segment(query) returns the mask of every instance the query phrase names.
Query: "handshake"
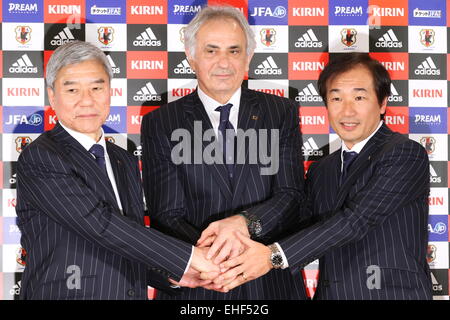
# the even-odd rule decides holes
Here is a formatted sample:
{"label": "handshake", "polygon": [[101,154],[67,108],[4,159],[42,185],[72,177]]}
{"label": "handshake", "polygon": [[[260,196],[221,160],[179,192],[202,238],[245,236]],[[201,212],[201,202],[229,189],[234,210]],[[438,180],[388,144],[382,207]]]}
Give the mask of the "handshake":
{"label": "handshake", "polygon": [[259,277],[265,274],[273,268],[270,260],[271,250],[266,246],[258,242],[251,240],[246,221],[244,217],[240,215],[236,215],[211,223],[203,232],[195,247],[190,266],[179,282],[169,279],[171,283],[176,285],[193,288],[200,287],[225,293],[234,288],[242,284]]}

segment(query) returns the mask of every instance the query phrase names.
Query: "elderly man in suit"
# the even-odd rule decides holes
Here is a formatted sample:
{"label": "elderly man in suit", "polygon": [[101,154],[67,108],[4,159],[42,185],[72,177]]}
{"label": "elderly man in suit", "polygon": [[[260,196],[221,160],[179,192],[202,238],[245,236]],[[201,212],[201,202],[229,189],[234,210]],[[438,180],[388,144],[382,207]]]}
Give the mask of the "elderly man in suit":
{"label": "elderly man in suit", "polygon": [[390,93],[391,80],[385,67],[365,53],[343,54],[329,63],[321,73],[318,83],[320,93],[327,106],[330,124],[342,140],[342,148],[315,163],[309,168],[306,186],[314,223],[277,243],[281,246],[281,254],[275,254],[267,247],[239,235],[249,248],[244,254],[222,264],[223,271],[234,266],[215,281],[225,286],[221,290],[226,291],[247,281],[241,277],[234,277],[244,272],[249,280],[264,274],[273,268],[274,260],[279,266],[290,267],[293,271],[319,258],[319,281],[315,299],[432,299],[430,273],[426,259],[428,235],[427,231],[429,183],[429,163],[427,153],[420,144],[390,130],[382,120]]}
{"label": "elderly man in suit", "polygon": [[[298,210],[304,199],[301,145],[297,104],[288,99],[247,89],[242,84],[256,45],[253,33],[241,11],[231,7],[204,7],[185,29],[185,46],[187,58],[198,79],[197,90],[144,116],[141,135],[143,142],[143,171],[144,189],[153,226],[164,232],[201,247],[211,245],[208,255],[216,263],[238,255],[243,246],[233,233],[238,230],[265,244],[282,235],[296,222]],[[201,288],[185,289],[175,299],[306,299],[306,294],[300,272],[292,276],[288,270],[275,270],[266,276],[226,294]],[[275,149],[270,155],[274,161],[269,163],[261,158],[254,159],[257,151]],[[167,299],[172,298],[161,292],[156,298]],[[245,134],[249,137],[247,142],[241,143]],[[249,140],[254,132],[257,140]],[[183,147],[180,140],[188,141]]]}
{"label": "elderly man in suit", "polygon": [[125,150],[105,141],[102,126],[110,111],[110,85],[112,70],[103,52],[91,44],[78,41],[61,46],[53,53],[47,66],[46,77],[49,101],[59,120],[54,129],[44,133],[21,152],[18,162],[17,211],[18,225],[22,234],[21,243],[26,252],[26,267],[22,278],[21,299],[147,299],[147,284],[169,291],[170,280],[193,286],[203,284],[197,278],[198,271],[213,271],[218,268],[205,258],[206,252],[180,240],[169,237],[155,230],[144,227],[143,193],[140,182],[140,174],[136,159]]}

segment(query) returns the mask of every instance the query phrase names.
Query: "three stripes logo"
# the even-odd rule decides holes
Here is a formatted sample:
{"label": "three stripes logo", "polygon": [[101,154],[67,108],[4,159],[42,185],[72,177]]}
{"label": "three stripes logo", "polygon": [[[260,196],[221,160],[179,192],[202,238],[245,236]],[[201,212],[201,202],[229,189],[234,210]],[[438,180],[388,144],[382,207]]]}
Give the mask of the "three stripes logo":
{"label": "three stripes logo", "polygon": [[302,36],[297,39],[299,40],[295,42],[294,45],[297,48],[322,48],[323,44],[323,42],[319,40],[315,34],[312,29],[308,29]]}
{"label": "three stripes logo", "polygon": [[112,69],[114,75],[115,74],[119,74],[120,72],[120,67],[117,67],[117,66],[113,60],[111,56],[112,55],[107,55],[106,57]]}
{"label": "three stripes logo", "polygon": [[391,94],[388,99],[389,102],[403,102],[403,96],[399,94],[397,90],[393,84],[391,82]]}
{"label": "three stripes logo", "polygon": [[392,29],[390,29],[380,37],[376,43],[375,41],[375,47],[380,48],[403,48],[403,43],[397,37]]}
{"label": "three stripes logo", "polygon": [[136,92],[137,93],[133,96],[133,100],[136,101],[142,102],[143,101],[161,101],[162,99],[160,95],[158,95],[151,82],[147,82],[140,90]]}
{"label": "three stripes logo", "polygon": [[417,67],[414,72],[417,75],[432,75],[436,76],[440,75],[440,68],[439,70],[430,56],[429,56],[419,65]]}
{"label": "three stripes logo", "polygon": [[56,35],[54,37],[51,41],[50,44],[54,46],[60,46],[64,44],[75,40],[75,38],[74,36],[68,27],[65,27],[63,30]]}
{"label": "three stripes logo", "polygon": [[268,56],[262,63],[258,65],[254,72],[257,75],[282,75],[282,69],[278,67],[272,56]]}
{"label": "three stripes logo", "polygon": [[295,98],[296,102],[322,102],[323,100],[316,89],[312,83],[309,83],[306,87],[301,90]]}
{"label": "three stripes logo", "polygon": [[440,183],[442,182],[442,178],[438,175],[436,171],[430,163],[430,183]]}
{"label": "three stripes logo", "polygon": [[195,74],[195,73],[190,66],[187,60],[188,59],[185,59],[177,65],[174,69],[174,73],[177,74],[181,75],[186,74]]}
{"label": "three stripes logo", "polygon": [[312,137],[309,137],[303,144],[302,148],[303,156],[304,156],[306,161],[308,160],[308,158],[312,156],[317,157],[322,157],[324,154],[323,150],[321,150]]}
{"label": "three stripes logo", "polygon": [[18,73],[16,74],[25,73],[29,73],[33,74],[34,73],[38,73],[38,68],[33,65],[30,59],[27,54],[23,54],[17,61],[12,64],[8,71],[11,73]]}
{"label": "three stripes logo", "polygon": [[137,39],[133,41],[133,46],[142,47],[144,46],[153,47],[161,46],[161,41],[157,39],[157,38],[154,33],[150,27],[147,27],[143,33],[142,31],[140,35],[135,38]]}

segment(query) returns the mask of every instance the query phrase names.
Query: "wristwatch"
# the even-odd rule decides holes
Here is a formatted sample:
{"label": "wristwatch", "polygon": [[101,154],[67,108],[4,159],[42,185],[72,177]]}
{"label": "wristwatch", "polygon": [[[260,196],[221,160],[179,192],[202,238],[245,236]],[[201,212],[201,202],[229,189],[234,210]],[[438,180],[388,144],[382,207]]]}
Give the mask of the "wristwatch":
{"label": "wristwatch", "polygon": [[268,245],[271,251],[270,260],[270,261],[274,269],[279,269],[283,267],[284,263],[282,255],[278,248],[275,244]]}
{"label": "wristwatch", "polygon": [[243,216],[245,218],[247,225],[248,230],[252,239],[256,239],[261,236],[262,230],[261,220],[255,215],[250,213],[246,211],[241,211],[239,214]]}

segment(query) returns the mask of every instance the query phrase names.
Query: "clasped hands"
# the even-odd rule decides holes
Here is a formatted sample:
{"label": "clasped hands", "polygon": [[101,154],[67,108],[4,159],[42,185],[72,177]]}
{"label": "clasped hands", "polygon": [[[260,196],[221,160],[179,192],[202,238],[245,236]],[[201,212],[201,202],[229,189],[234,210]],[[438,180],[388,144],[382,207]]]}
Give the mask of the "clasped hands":
{"label": "clasped hands", "polygon": [[193,288],[200,287],[225,293],[234,288],[244,283],[257,278],[271,270],[272,266],[269,259],[270,255],[270,249],[266,246],[250,239],[250,235],[248,231],[246,222],[244,216],[236,215],[212,223],[203,231],[196,245],[189,270],[185,273],[179,282],[170,280],[173,284]]}

